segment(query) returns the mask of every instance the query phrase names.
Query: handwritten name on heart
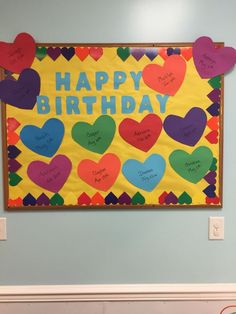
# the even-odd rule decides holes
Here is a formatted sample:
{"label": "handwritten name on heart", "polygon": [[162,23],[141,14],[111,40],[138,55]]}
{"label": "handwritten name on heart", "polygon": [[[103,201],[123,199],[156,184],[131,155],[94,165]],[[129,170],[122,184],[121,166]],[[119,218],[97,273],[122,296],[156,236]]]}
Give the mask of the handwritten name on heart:
{"label": "handwritten name on heart", "polygon": [[26,68],[30,68],[33,62],[35,56],[36,46],[35,42],[32,36],[27,33],[19,33],[16,37],[13,43],[0,42],[0,67],[4,67],[3,68],[14,73],[21,73],[22,70]]}
{"label": "handwritten name on heart", "polygon": [[41,161],[34,161],[30,163],[27,169],[27,173],[29,178],[37,185],[46,190],[56,193],[63,187],[69,176],[72,168],[72,164],[69,158],[64,155],[58,155],[53,158],[49,164]]}
{"label": "handwritten name on heart", "polygon": [[183,178],[188,181],[196,184],[205,176],[211,166],[213,158],[213,154],[209,147],[201,146],[197,148],[190,154],[182,150],[177,150],[173,151],[169,157],[169,161],[171,166],[177,174],[179,174]]}
{"label": "handwritten name on heart", "polygon": [[48,157],[52,157],[57,151],[61,144],[64,134],[64,124],[58,119],[53,118],[46,121],[42,127],[42,128],[32,125],[27,125],[21,130],[20,137],[24,145],[37,154],[42,155]]}
{"label": "handwritten name on heart", "polygon": [[231,47],[216,47],[211,38],[203,36],[199,38],[194,42],[193,47],[193,58],[195,66],[201,78],[211,78],[221,74],[223,74],[230,70],[235,65],[236,61],[236,50]]}
{"label": "handwritten name on heart", "polygon": [[98,163],[88,159],[82,160],[79,164],[77,170],[78,176],[85,182],[89,185],[98,190],[105,191],[109,190],[115,182],[119,174],[121,165],[119,158],[114,154],[108,153],[101,158]]}
{"label": "handwritten name on heart", "polygon": [[143,81],[147,86],[156,91],[163,94],[167,94],[172,96],[176,94],[183,82],[185,76],[186,70],[186,62],[181,56],[177,55],[170,55],[165,61],[163,66],[156,64],[150,64],[145,67],[142,72]]}
{"label": "handwritten name on heart", "polygon": [[205,111],[197,107],[193,107],[189,111],[184,118],[175,115],[171,115],[167,116],[165,120],[163,125],[164,129],[169,136],[175,140],[183,144],[191,146],[195,146],[200,139],[205,129],[207,121],[207,117]]}
{"label": "handwritten name on heart", "polygon": [[103,115],[96,119],[93,125],[85,122],[78,122],[73,126],[72,131],[72,136],[73,140],[89,151],[95,152],[101,154],[105,152],[110,145],[113,139],[115,133],[116,127],[115,121],[109,116]]}
{"label": "handwritten name on heart", "polygon": [[158,115],[152,114],[148,114],[140,123],[134,120],[129,118],[124,119],[119,126],[119,131],[120,135],[126,142],[139,149],[146,152],[151,149],[156,142],[160,135],[162,128],[162,121]]}
{"label": "handwritten name on heart", "polygon": [[40,78],[38,74],[35,70],[31,69],[24,69],[21,73],[17,81],[10,79],[6,79],[0,82],[0,99],[4,102],[18,108],[22,109],[31,110],[35,106],[37,98],[39,94],[40,90]]}
{"label": "handwritten name on heart", "polygon": [[128,160],[123,164],[122,171],[123,174],[128,181],[135,186],[149,192],[153,190],[161,180],[164,174],[166,166],[166,162],[162,156],[158,154],[152,154],[143,163],[137,160],[131,159]]}

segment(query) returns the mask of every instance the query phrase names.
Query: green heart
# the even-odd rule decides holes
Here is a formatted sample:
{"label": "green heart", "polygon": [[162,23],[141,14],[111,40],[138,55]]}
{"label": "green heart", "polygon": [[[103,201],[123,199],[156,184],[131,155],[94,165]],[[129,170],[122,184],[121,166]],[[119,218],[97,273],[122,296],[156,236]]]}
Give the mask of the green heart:
{"label": "green heart", "polygon": [[133,205],[141,204],[142,206],[145,202],[145,198],[138,192],[132,197],[131,202]]}
{"label": "green heart", "polygon": [[23,179],[16,173],[12,172],[10,173],[9,174],[9,185],[11,186],[15,186]]}
{"label": "green heart", "polygon": [[47,54],[47,50],[46,47],[37,47],[36,50],[36,56],[40,61],[44,59]]}
{"label": "green heart", "polygon": [[212,163],[209,169],[211,171],[216,171],[217,169],[217,159],[215,158],[213,158]]}
{"label": "green heart", "polygon": [[50,200],[50,204],[52,205],[56,205],[61,206],[64,204],[64,199],[57,193],[55,194],[54,194]]}
{"label": "green heart", "polygon": [[169,157],[169,161],[173,169],[183,178],[190,182],[195,183],[199,182],[205,175],[209,169],[212,163],[213,157],[212,151],[208,147],[202,146],[196,149],[190,154],[182,150],[177,150],[173,151]]}
{"label": "green heart", "polygon": [[119,47],[117,50],[117,54],[124,62],[130,55],[130,50],[127,46],[126,48]]}
{"label": "green heart", "polygon": [[178,200],[179,204],[183,205],[184,204],[188,204],[188,205],[192,203],[192,199],[189,195],[188,193],[184,192],[179,196]]}
{"label": "green heart", "polygon": [[208,81],[208,82],[212,87],[217,89],[221,87],[221,75],[214,77],[209,80]]}
{"label": "green heart", "polygon": [[93,125],[85,122],[78,122],[73,126],[72,131],[72,137],[74,140],[76,142],[86,149],[90,151],[102,154],[105,152],[110,145],[113,139],[115,133],[116,127],[115,121],[109,116],[103,115],[96,119]]}

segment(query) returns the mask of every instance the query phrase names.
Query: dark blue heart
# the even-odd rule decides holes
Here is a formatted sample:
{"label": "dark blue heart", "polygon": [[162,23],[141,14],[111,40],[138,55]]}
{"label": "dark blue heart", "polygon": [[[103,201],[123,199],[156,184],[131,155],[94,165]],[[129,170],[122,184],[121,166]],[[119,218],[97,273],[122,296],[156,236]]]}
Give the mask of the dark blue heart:
{"label": "dark blue heart", "polygon": [[176,54],[180,55],[181,51],[180,52],[180,48],[168,48],[167,51],[167,55],[169,56],[175,54]]}
{"label": "dark blue heart", "polygon": [[75,49],[73,47],[67,48],[68,47],[65,47],[61,48],[61,53],[68,61],[73,57],[75,53]]}
{"label": "dark blue heart", "polygon": [[37,154],[42,155],[48,157],[52,157],[56,152],[60,146],[64,135],[64,124],[58,119],[53,118],[46,121],[42,128],[39,128],[33,125],[28,125],[23,128],[20,134],[20,137],[24,145]]}
{"label": "dark blue heart", "polygon": [[217,195],[215,193],[216,187],[215,185],[210,185],[206,187],[203,191],[209,198],[213,198]]}
{"label": "dark blue heart", "polygon": [[220,104],[218,103],[213,103],[213,104],[209,106],[206,110],[213,116],[219,116],[219,114]]}
{"label": "dark blue heart", "polygon": [[107,205],[112,204],[114,205],[118,203],[118,200],[116,196],[111,192],[105,197],[105,204]]}
{"label": "dark blue heart", "polygon": [[36,200],[29,192],[23,199],[23,205],[26,206],[30,206],[28,205],[35,206],[36,204]]}
{"label": "dark blue heart", "polygon": [[21,149],[20,151],[16,146],[12,145],[9,145],[8,148],[8,158],[13,159],[11,158],[15,158],[21,153]]}

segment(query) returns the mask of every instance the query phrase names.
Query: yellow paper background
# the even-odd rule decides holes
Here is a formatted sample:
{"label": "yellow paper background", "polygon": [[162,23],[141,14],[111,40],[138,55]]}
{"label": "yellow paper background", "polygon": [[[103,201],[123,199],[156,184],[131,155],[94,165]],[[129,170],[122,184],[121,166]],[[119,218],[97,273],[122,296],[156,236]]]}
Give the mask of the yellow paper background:
{"label": "yellow paper background", "polygon": [[[114,185],[108,192],[98,192],[105,197],[111,190],[117,197],[126,191],[131,197],[138,191],[144,196],[147,205],[159,205],[158,198],[162,192],[173,192],[178,198],[185,190],[192,198],[192,205],[204,205],[206,195],[201,191],[209,185],[204,179],[196,184],[191,183],[180,177],[171,167],[168,160],[170,154],[176,149],[182,149],[189,153],[199,146],[208,146],[218,161],[216,189],[216,194],[219,195],[219,144],[210,144],[204,137],[211,131],[207,126],[201,139],[195,147],[189,147],[173,140],[163,130],[157,142],[147,153],[137,149],[126,143],[119,135],[118,126],[123,119],[128,117],[140,121],[150,112],[137,113],[143,95],[149,95],[154,113],[160,116],[163,122],[167,115],[174,114],[183,117],[193,107],[200,107],[205,110],[212,103],[206,96],[213,88],[208,84],[208,80],[200,78],[195,68],[192,57],[187,63],[187,71],[183,84],[175,96],[170,96],[167,102],[166,113],[160,113],[160,107],[156,97],[158,93],[147,87],[141,78],[139,91],[135,91],[133,81],[129,75],[130,71],[140,72],[147,64],[154,63],[163,64],[163,59],[159,56],[152,62],[144,55],[138,62],[131,55],[126,61],[122,61],[117,54],[117,47],[103,48],[103,55],[97,62],[89,56],[82,62],[76,55],[68,62],[62,55],[54,62],[48,55],[41,61],[35,58],[32,68],[38,72],[41,78],[41,88],[40,95],[47,95],[50,99],[51,113],[38,115],[36,105],[33,110],[23,110],[7,105],[7,117],[15,117],[22,125],[15,131],[19,134],[22,128],[26,125],[32,124],[41,127],[48,119],[53,117],[62,120],[65,126],[65,133],[63,141],[56,155],[64,154],[71,160],[73,165],[71,173],[67,181],[59,193],[64,199],[66,204],[76,205],[75,200],[82,192],[86,192],[91,198],[97,191],[79,178],[77,174],[77,167],[80,161],[84,159],[99,160],[103,155],[88,151],[75,142],[71,136],[71,130],[74,124],[79,121],[84,121],[92,124],[101,114],[101,104],[99,100],[101,96],[116,96],[117,113],[112,116],[116,123],[116,132],[112,143],[105,153],[114,153],[121,159],[121,166],[128,159],[132,158],[143,162],[147,157],[154,153],[162,155],[166,161],[166,171],[161,181],[152,192],[147,192],[137,188],[126,180],[121,171]],[[39,160],[49,163],[51,159],[32,152],[20,141],[15,145],[23,152],[16,158],[23,166],[16,172],[24,179],[15,187],[9,186],[9,199],[24,198],[27,193],[31,193],[36,198],[44,192],[49,198],[55,194],[44,190],[32,182],[27,175],[27,167],[33,160]],[[56,91],[55,78],[55,72],[71,72],[71,91]],[[131,114],[121,114],[121,99],[121,95],[130,95],[136,99],[136,110]],[[80,102],[79,107],[81,114],[66,114],[65,101],[65,96],[78,96]],[[85,71],[93,90],[89,91],[75,91],[79,73]],[[97,91],[95,87],[95,71],[106,71],[110,78],[101,91]],[[127,81],[121,85],[119,90],[113,90],[113,71],[124,71],[127,75]],[[93,115],[86,114],[86,106],[82,101],[82,96],[97,96],[97,103],[93,105]],[[62,115],[55,115],[55,96],[62,96],[63,111]],[[212,117],[206,112],[208,119]]]}

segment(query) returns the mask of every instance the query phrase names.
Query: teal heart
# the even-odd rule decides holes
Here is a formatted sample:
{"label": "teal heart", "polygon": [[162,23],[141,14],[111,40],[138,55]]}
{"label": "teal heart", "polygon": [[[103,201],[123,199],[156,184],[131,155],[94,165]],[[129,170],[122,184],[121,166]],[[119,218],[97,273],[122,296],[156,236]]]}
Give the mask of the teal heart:
{"label": "teal heart", "polygon": [[177,173],[183,178],[192,183],[196,183],[200,181],[205,175],[208,171],[211,166],[213,158],[212,151],[208,147],[202,146],[197,148],[190,154],[182,150],[177,150],[173,151],[169,157],[169,161],[171,166],[175,171]]}
{"label": "teal heart", "polygon": [[96,153],[103,154],[107,149],[110,145],[112,141],[115,134],[116,126],[115,121],[111,117],[107,115],[103,115],[96,119],[93,125],[85,122],[78,122],[73,126],[72,131],[72,136],[73,140],[83,147],[88,150]]}

